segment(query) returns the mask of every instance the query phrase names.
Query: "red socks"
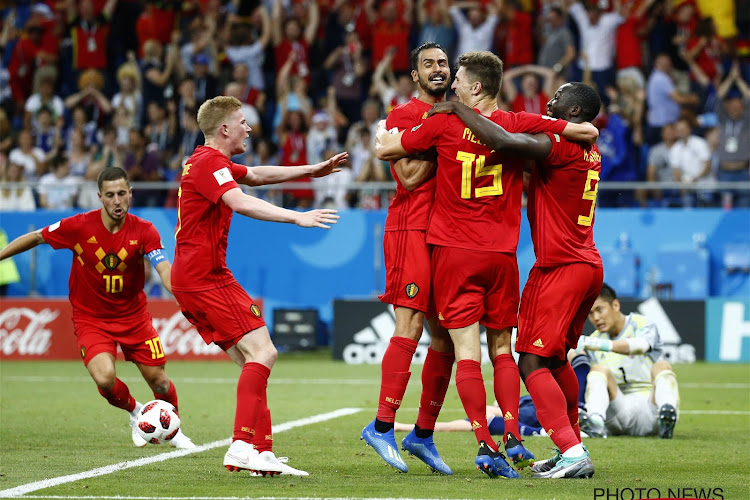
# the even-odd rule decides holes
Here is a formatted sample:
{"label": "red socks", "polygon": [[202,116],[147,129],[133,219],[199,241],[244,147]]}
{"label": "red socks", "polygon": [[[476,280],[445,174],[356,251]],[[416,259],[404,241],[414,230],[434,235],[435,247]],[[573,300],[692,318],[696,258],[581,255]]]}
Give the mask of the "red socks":
{"label": "red socks", "polygon": [[110,405],[123,409],[129,412],[133,411],[135,407],[135,400],[130,393],[128,387],[118,378],[116,378],[114,387],[110,391],[105,391],[98,389],[99,393],[105,398],[106,398]]}
{"label": "red socks", "polygon": [[392,337],[384,355],[381,365],[381,388],[376,418],[383,422],[393,423],[395,419],[395,414],[401,404],[410,376],[409,368],[418,343],[406,337]]}
{"label": "red socks", "polygon": [[429,348],[425,360],[422,371],[422,391],[416,424],[420,429],[429,430],[434,430],[435,424],[444,401],[450,381],[455,356],[453,352],[439,352]]}
{"label": "red socks", "polygon": [[273,441],[271,415],[270,410],[267,406],[267,401],[264,399],[262,403],[264,403],[259,412],[256,425],[256,432],[252,440],[252,443],[258,452],[268,451],[272,451]]}
{"label": "red socks", "polygon": [[473,360],[467,359],[458,361],[456,375],[456,385],[458,393],[470,422],[478,443],[483,440],[494,452],[498,450],[488,429],[486,417],[486,393],[482,376],[480,362]]}
{"label": "red socks", "polygon": [[268,378],[270,374],[270,369],[260,363],[250,362],[243,366],[237,387],[237,398],[235,420],[233,434],[233,440],[241,440],[252,444],[257,427],[259,418],[265,406],[262,402],[266,401],[265,396]]}
{"label": "red socks", "polygon": [[167,393],[161,394],[153,392],[155,399],[163,400],[173,405],[179,415],[178,406],[178,399],[176,390],[174,385],[170,379],[169,384],[170,384]]}
{"label": "red socks", "polygon": [[580,442],[570,424],[568,415],[566,398],[557,382],[553,377],[549,369],[544,368],[533,371],[526,379],[525,384],[537,409],[537,418],[555,444],[563,453]]}
{"label": "red socks", "polygon": [[520,389],[520,376],[518,367],[512,355],[510,354],[501,354],[493,359],[494,375],[494,394],[503,413],[505,429],[503,435],[503,441],[506,441],[507,433],[512,433],[517,439],[521,440],[518,421]]}
{"label": "red socks", "polygon": [[579,421],[578,420],[578,400],[579,390],[578,379],[575,372],[570,364],[567,363],[561,367],[551,371],[552,375],[561,389],[566,400],[566,410],[570,424],[579,442],[581,441]]}

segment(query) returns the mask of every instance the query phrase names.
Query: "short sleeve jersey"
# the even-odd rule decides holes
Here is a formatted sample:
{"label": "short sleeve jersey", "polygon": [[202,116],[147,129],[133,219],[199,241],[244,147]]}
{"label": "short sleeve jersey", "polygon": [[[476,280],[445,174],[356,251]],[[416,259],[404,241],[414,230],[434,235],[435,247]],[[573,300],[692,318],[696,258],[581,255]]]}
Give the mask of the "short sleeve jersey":
{"label": "short sleeve jersey", "polygon": [[226,253],[229,228],[233,212],[220,198],[228,190],[239,187],[236,181],[246,175],[247,167],[233,163],[219,151],[211,147],[199,146],[186,162],[182,173],[178,195],[178,219],[175,231],[176,246],[174,263],[172,269],[172,289],[179,291],[199,291],[217,288],[233,283],[235,279],[226,265]]}
{"label": "short sleeve jersey", "polygon": [[[437,184],[434,204],[428,227],[427,240],[429,244],[475,250],[509,253],[516,253],[520,229],[523,183],[523,159],[502,156],[481,143],[456,115],[434,115],[414,128],[405,131],[401,140],[403,148],[410,154],[422,152],[435,145],[438,155]],[[546,131],[562,132],[568,122],[527,113],[513,113],[497,110],[489,118],[510,132],[522,132],[535,133]]]}
{"label": "short sleeve jersey", "polygon": [[635,393],[647,394],[652,390],[651,375],[651,369],[654,363],[660,360],[663,354],[663,346],[656,325],[641,314],[632,313],[627,315],[623,329],[616,337],[612,337],[607,333],[596,330],[591,335],[592,337],[616,340],[626,340],[630,338],[641,338],[646,340],[652,349],[641,355],[625,355],[612,352],[596,351],[588,352],[588,356],[592,359],[592,363],[601,364],[609,368],[622,392],[626,394]]}
{"label": "short sleeve jersey", "polygon": [[552,150],[544,161],[534,166],[529,185],[527,214],[529,219],[537,266],[544,267],[580,262],[602,267],[602,262],[594,242],[593,233],[596,199],[601,171],[601,156],[596,146],[587,146],[566,140],[557,134],[548,134],[552,142]]}
{"label": "short sleeve jersey", "polygon": [[[412,191],[408,191],[402,184],[391,161],[390,169],[393,177],[397,183],[396,194],[389,207],[385,225],[385,231],[406,230],[427,230],[429,216],[432,208],[435,192],[435,176],[429,178]],[[396,107],[388,114],[385,127],[389,130],[396,128],[400,131],[409,130],[423,122],[426,118],[426,114],[433,106],[414,97],[408,102]]]}
{"label": "short sleeve jersey", "polygon": [[112,234],[103,224],[100,210],[94,210],[64,219],[43,229],[42,238],[54,249],[68,248],[74,252],[69,281],[69,297],[73,310],[74,317],[90,317],[104,319],[130,318],[135,319],[148,314],[146,310],[146,296],[143,290],[145,277],[143,256],[153,251],[163,248],[158,232],[152,223],[127,213],[122,229]]}

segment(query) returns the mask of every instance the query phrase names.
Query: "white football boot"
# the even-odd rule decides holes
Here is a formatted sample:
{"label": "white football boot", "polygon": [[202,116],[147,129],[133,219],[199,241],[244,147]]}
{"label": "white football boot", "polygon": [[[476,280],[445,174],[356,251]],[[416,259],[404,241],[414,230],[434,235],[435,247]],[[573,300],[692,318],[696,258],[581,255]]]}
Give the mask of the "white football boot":
{"label": "white football boot", "polygon": [[227,470],[234,472],[235,471],[248,470],[252,473],[256,473],[262,476],[269,475],[276,475],[281,473],[283,464],[270,462],[262,458],[252,444],[239,440],[234,440],[225,455],[223,463]]}
{"label": "white football boot", "polygon": [[135,406],[132,412],[129,412],[130,418],[129,424],[131,428],[131,437],[133,442],[136,447],[142,447],[149,443],[138,433],[137,428],[137,422],[138,414],[142,408],[142,404],[136,401]]}
{"label": "white football boot", "polygon": [[192,440],[183,433],[181,429],[180,429],[170,442],[171,446],[180,449],[191,449],[196,447]]}
{"label": "white football boot", "polygon": [[285,464],[289,461],[289,457],[276,457],[272,451],[264,451],[259,454],[262,459],[281,468],[280,475],[306,476],[310,475],[305,471],[299,470]]}

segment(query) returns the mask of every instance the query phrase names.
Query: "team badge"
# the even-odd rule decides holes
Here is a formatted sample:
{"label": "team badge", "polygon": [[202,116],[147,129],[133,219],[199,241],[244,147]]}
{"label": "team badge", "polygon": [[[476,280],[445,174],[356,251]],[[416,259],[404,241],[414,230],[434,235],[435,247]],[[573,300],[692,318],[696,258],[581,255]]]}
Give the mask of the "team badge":
{"label": "team badge", "polygon": [[108,253],[102,260],[103,265],[110,271],[116,269],[120,262],[120,258],[113,253]]}
{"label": "team badge", "polygon": [[81,358],[84,359],[85,359],[86,354],[86,350],[85,345],[83,348],[82,346],[80,350]]}
{"label": "team badge", "polygon": [[417,295],[419,291],[419,287],[415,284],[417,283],[412,282],[412,283],[406,285],[405,291],[408,298],[412,299],[413,298]]}
{"label": "team badge", "polygon": [[250,309],[253,314],[257,317],[259,318],[261,317],[261,313],[260,309],[256,304],[252,304],[251,308]]}

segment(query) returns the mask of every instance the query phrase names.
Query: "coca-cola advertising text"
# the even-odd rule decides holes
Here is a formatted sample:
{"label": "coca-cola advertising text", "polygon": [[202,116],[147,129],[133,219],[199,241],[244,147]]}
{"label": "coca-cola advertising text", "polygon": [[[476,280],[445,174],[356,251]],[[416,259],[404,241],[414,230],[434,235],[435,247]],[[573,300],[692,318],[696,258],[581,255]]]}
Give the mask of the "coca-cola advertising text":
{"label": "coca-cola advertising text", "polygon": [[[54,300],[8,299],[4,298],[0,303],[0,359],[36,359],[61,360],[80,359],[72,322],[72,309],[68,300]],[[150,299],[147,307],[153,319],[153,325],[159,335],[167,358],[173,360],[225,360],[229,359],[219,347],[213,344],[207,345],[200,336],[195,328],[181,313],[179,307],[174,300]],[[256,303],[262,308],[262,300],[255,299]],[[117,358],[123,359],[120,353]]]}

